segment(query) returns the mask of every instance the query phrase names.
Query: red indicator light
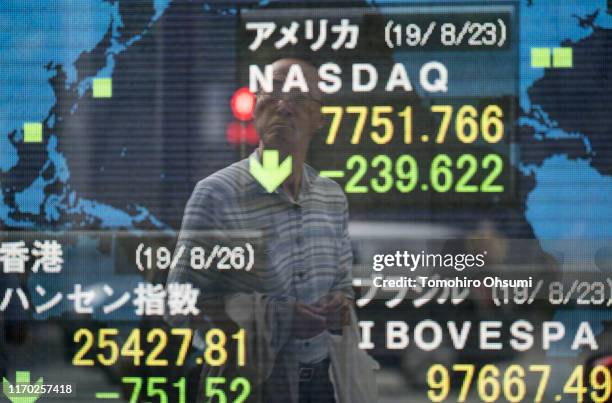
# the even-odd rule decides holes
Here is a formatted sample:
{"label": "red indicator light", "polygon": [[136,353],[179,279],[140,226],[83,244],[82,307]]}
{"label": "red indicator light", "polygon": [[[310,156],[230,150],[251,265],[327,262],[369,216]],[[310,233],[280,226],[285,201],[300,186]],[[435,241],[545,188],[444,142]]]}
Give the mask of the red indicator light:
{"label": "red indicator light", "polygon": [[242,121],[247,121],[252,119],[255,105],[255,95],[248,90],[250,89],[244,87],[237,90],[234,94],[231,100],[231,106],[234,116],[238,119]]}
{"label": "red indicator light", "polygon": [[257,145],[259,142],[259,137],[252,123],[245,124],[240,122],[232,121],[228,126],[226,132],[226,136],[229,143],[236,145],[246,143],[250,145]]}

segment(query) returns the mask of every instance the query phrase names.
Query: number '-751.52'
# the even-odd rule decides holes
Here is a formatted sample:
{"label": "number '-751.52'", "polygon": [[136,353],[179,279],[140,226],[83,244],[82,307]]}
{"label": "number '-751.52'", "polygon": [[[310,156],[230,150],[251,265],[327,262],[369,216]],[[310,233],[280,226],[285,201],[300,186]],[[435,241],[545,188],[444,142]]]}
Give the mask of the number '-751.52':
{"label": "number '-751.52'", "polygon": [[[226,377],[207,377],[205,384],[205,394],[207,401],[217,403],[242,403],[247,399],[251,391],[251,386],[249,380],[243,377],[237,377],[229,381],[228,390],[236,396],[229,400],[224,387],[227,383]],[[164,377],[150,377],[146,378],[138,377],[122,377],[122,383],[126,385],[133,385],[132,391],[130,397],[130,403],[137,403],[141,401],[141,393],[145,393],[147,398],[153,398],[153,402],[166,403],[169,401],[167,390],[165,389],[168,379]],[[177,390],[178,403],[186,403],[187,399],[186,388],[186,377],[181,377],[178,381],[171,384]],[[145,384],[146,391],[142,391]]]}

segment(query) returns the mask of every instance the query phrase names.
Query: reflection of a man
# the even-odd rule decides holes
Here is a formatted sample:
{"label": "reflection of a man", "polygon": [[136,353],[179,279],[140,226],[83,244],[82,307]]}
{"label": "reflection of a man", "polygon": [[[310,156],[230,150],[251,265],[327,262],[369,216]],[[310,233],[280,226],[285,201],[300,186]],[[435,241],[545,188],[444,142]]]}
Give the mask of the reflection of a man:
{"label": "reflection of a man", "polygon": [[[179,243],[188,247],[203,243],[210,249],[219,239],[204,241],[197,233],[224,233],[235,230],[263,230],[265,245],[265,266],[257,265],[252,273],[235,275],[213,269],[197,271],[190,268],[186,258],[170,273],[168,282],[191,283],[201,291],[199,304],[205,317],[218,327],[222,322],[227,332],[238,328],[236,315],[228,314],[231,297],[238,295],[257,295],[256,299],[247,299],[237,309],[254,321],[264,318],[251,326],[258,341],[252,344],[261,346],[263,339],[267,343],[253,359],[261,361],[250,363],[258,367],[260,380],[255,384],[259,401],[334,402],[334,390],[328,374],[330,363],[328,341],[329,335],[350,322],[352,253],[347,229],[348,211],[345,195],[335,182],[319,176],[305,161],[311,139],[324,123],[320,112],[321,96],[317,86],[318,74],[314,67],[300,60],[282,59],[273,64],[273,92],[257,94],[254,122],[261,139],[259,148],[250,156],[261,161],[264,150],[279,150],[281,162],[288,156],[292,156],[292,173],[276,191],[268,193],[249,172],[249,159],[242,160],[214,174],[198,183],[186,207]],[[282,91],[285,79],[291,68],[302,71],[309,90],[305,92],[295,89]],[[176,326],[178,318],[168,318]]]}

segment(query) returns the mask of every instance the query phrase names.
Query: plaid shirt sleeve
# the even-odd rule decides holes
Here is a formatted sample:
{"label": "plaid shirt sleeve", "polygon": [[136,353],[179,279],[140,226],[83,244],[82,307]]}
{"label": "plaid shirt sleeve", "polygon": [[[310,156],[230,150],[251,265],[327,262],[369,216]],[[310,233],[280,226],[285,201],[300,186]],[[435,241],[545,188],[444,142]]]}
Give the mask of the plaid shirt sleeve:
{"label": "plaid shirt sleeve", "polygon": [[354,292],[352,286],[352,273],[353,255],[351,242],[348,230],[349,215],[348,212],[348,203],[345,198],[343,209],[343,215],[340,244],[340,250],[339,269],[331,291],[343,291],[348,298],[354,299]]}
{"label": "plaid shirt sleeve", "polygon": [[[191,267],[191,259],[189,251],[194,247],[201,247],[208,253],[217,245],[223,246],[232,242],[228,235],[228,228],[224,221],[223,202],[218,192],[208,187],[196,187],[186,206],[182,224],[177,243],[175,253],[183,246],[184,250],[176,266],[170,272],[167,282],[188,283],[200,291],[197,305],[203,317],[208,321],[210,326],[216,326],[215,317],[224,317],[224,312],[211,312],[212,309],[217,310],[223,309],[223,298],[233,292],[230,283],[232,277],[225,273],[215,269],[208,269],[196,270]],[[268,326],[271,337],[272,346],[279,351],[291,338],[295,298],[291,297],[276,298],[265,297]],[[189,324],[188,317],[166,315],[166,321],[174,326],[184,326]]]}
{"label": "plaid shirt sleeve", "polygon": [[[181,256],[177,264],[169,273],[167,283],[188,283],[195,289],[200,290],[197,306],[200,310],[207,300],[218,298],[224,294],[223,280],[218,270],[196,270],[191,267],[191,252],[194,247],[201,247],[207,253],[211,251],[215,244],[222,242],[223,236],[223,230],[221,204],[212,190],[204,187],[196,187],[186,206],[180,231],[175,250],[175,255],[182,248]],[[187,316],[171,316],[167,315],[166,320],[175,326],[187,324]]]}

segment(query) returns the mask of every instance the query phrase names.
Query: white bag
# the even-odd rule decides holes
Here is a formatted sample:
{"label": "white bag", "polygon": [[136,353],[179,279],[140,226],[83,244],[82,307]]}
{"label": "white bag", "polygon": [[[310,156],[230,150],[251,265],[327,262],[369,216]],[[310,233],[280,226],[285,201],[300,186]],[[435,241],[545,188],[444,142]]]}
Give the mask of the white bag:
{"label": "white bag", "polygon": [[352,313],[351,325],[343,327],[343,335],[330,335],[329,340],[329,350],[331,363],[330,368],[330,378],[334,386],[337,403],[374,403],[378,401],[378,390],[376,380],[376,370],[380,369],[379,364],[363,350],[359,348],[360,338],[358,332],[356,315]]}

